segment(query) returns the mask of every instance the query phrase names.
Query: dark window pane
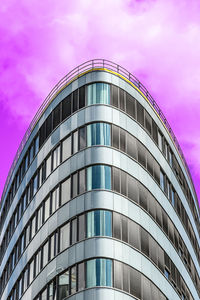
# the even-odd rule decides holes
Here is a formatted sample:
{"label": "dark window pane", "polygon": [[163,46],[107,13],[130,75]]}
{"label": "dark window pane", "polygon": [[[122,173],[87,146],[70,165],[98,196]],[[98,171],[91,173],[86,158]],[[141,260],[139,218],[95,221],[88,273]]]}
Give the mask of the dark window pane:
{"label": "dark window pane", "polygon": [[151,300],[151,290],[150,281],[144,276],[143,275],[142,282],[142,293],[143,295],[142,299],[145,300]]}
{"label": "dark window pane", "polygon": [[134,247],[139,250],[141,249],[140,242],[140,229],[139,225],[134,222],[130,220],[129,221],[129,243]]}
{"label": "dark window pane", "polygon": [[71,243],[72,245],[77,242],[77,219],[73,219],[75,220],[72,220],[71,225],[72,226],[71,233]]}
{"label": "dark window pane", "polygon": [[58,285],[58,300],[64,300],[68,295],[69,297],[69,271],[66,271],[65,273],[59,276],[58,283],[59,287]]}
{"label": "dark window pane", "polygon": [[79,150],[84,149],[86,146],[86,127],[83,127],[79,129]]}
{"label": "dark window pane", "polygon": [[141,185],[140,184],[139,193],[139,202],[142,207],[147,211],[147,192],[146,188],[145,188]]}
{"label": "dark window pane", "polygon": [[62,102],[62,120],[66,119],[67,117],[71,115],[71,95],[67,96]]}
{"label": "dark window pane", "polygon": [[130,293],[139,299],[141,299],[141,274],[136,270],[132,268],[130,270]]}
{"label": "dark window pane", "polygon": [[80,215],[78,219],[78,227],[79,225],[78,230],[78,239],[79,241],[84,239],[85,237],[85,215]]}
{"label": "dark window pane", "polygon": [[120,90],[120,100],[119,98],[120,102],[120,109],[125,111],[125,93],[121,88]]}
{"label": "dark window pane", "polygon": [[162,214],[163,224],[163,228],[164,232],[168,235],[168,217],[166,213],[165,214],[164,210],[162,210]]}
{"label": "dark window pane", "polygon": [[149,256],[149,235],[142,227],[141,229],[141,250],[145,255]]}
{"label": "dark window pane", "polygon": [[115,261],[114,262],[114,287],[118,289],[121,289],[122,291],[123,287],[123,264],[121,262]]}
{"label": "dark window pane", "polygon": [[157,265],[158,265],[158,245],[156,241],[151,237],[149,237],[149,256],[153,262]]}
{"label": "dark window pane", "polygon": [[123,290],[127,292],[128,293],[129,293],[130,287],[130,269],[132,269],[128,266],[124,264],[123,265]]}
{"label": "dark window pane", "polygon": [[160,167],[158,163],[154,160],[154,178],[159,185],[160,183]]}
{"label": "dark window pane", "polygon": [[148,196],[149,210],[150,215],[154,218],[152,219],[156,219],[156,201],[153,196],[149,194]]}
{"label": "dark window pane", "polygon": [[75,173],[72,177],[72,197],[76,197],[78,193],[77,189],[78,179],[77,181],[78,177],[77,173]]}
{"label": "dark window pane", "polygon": [[135,100],[130,94],[126,93],[126,110],[127,114],[128,114],[135,119]]}
{"label": "dark window pane", "polygon": [[79,194],[83,193],[83,191],[84,193],[86,189],[85,180],[85,169],[80,171],[79,172]]}
{"label": "dark window pane", "polygon": [[71,275],[70,273],[71,277],[70,275],[71,283],[70,285],[71,289],[71,294],[74,294],[76,291],[76,283],[77,277],[76,279],[77,275],[76,270],[76,266],[75,266],[71,268],[71,273],[70,271]]}
{"label": "dark window pane", "polygon": [[153,121],[155,120],[152,120],[152,124],[153,134],[153,138],[156,143],[157,145],[158,143],[158,133],[157,124]]}
{"label": "dark window pane", "polygon": [[157,223],[161,226],[162,229],[162,211],[161,207],[157,202],[156,204],[156,219]]}
{"label": "dark window pane", "polygon": [[131,156],[133,158],[137,160],[137,146],[136,139],[134,137],[127,133],[127,154]]}
{"label": "dark window pane", "polygon": [[116,107],[119,107],[118,100],[118,89],[119,91],[118,87],[117,87],[113,85],[112,86],[112,105]]}
{"label": "dark window pane", "polygon": [[84,86],[80,88],[79,91],[79,109],[83,108],[84,106],[85,108],[85,86]]}
{"label": "dark window pane", "polygon": [[119,149],[119,127],[113,125],[112,128],[112,146],[115,148]]}
{"label": "dark window pane", "polygon": [[46,120],[46,138],[49,136],[52,131],[52,113],[51,113]]}
{"label": "dark window pane", "polygon": [[144,166],[146,169],[146,152],[147,152],[145,147],[144,147],[139,141],[137,145],[138,149],[138,162]]}
{"label": "dark window pane", "polygon": [[122,239],[122,228],[121,215],[116,213],[113,213],[113,237],[120,240]]}
{"label": "dark window pane", "polygon": [[[42,147],[40,146],[44,143],[46,134],[46,123],[44,122],[40,129],[39,134],[39,146]],[[25,167],[24,169],[26,169]]]}
{"label": "dark window pane", "polygon": [[139,193],[138,184],[137,180],[136,180],[132,177],[129,175],[127,175],[128,179],[127,177],[128,185],[128,198],[129,198],[134,201],[134,202],[139,203]]}
{"label": "dark window pane", "polygon": [[57,127],[60,123],[60,105],[61,104],[57,105],[55,109],[53,111],[53,129]]}
{"label": "dark window pane", "polygon": [[137,120],[143,127],[144,125],[144,109],[141,104],[137,101]]}
{"label": "dark window pane", "polygon": [[153,170],[154,166],[154,158],[153,157],[149,152],[148,150],[146,154],[147,154],[147,169],[152,176],[153,176],[154,172],[154,168]]}
{"label": "dark window pane", "polygon": [[73,94],[73,112],[77,111],[78,107],[78,89],[74,91]]}
{"label": "dark window pane", "polygon": [[120,150],[124,152],[126,152],[126,132],[122,129],[120,129]]}
{"label": "dark window pane", "polygon": [[148,111],[145,111],[145,127],[149,134],[151,135],[152,131],[152,120],[151,116],[146,112]]}
{"label": "dark window pane", "polygon": [[161,271],[164,272],[164,252],[161,248],[161,247],[158,246],[158,266]]}
{"label": "dark window pane", "polygon": [[84,262],[79,264],[78,265],[78,291],[83,290],[85,287],[85,264]]}
{"label": "dark window pane", "polygon": [[128,218],[124,216],[122,216],[122,240],[127,243],[128,243]]}
{"label": "dark window pane", "polygon": [[126,196],[127,196],[127,174],[125,172],[121,171],[121,193]]}
{"label": "dark window pane", "polygon": [[113,190],[120,193],[120,170],[116,168],[113,168]]}

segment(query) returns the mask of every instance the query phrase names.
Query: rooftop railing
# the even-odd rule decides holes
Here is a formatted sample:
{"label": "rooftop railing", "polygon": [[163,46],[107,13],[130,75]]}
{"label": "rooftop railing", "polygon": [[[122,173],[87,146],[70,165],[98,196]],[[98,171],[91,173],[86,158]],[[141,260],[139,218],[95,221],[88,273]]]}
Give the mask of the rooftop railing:
{"label": "rooftop railing", "polygon": [[137,87],[145,96],[158,114],[165,125],[183,161],[192,184],[195,191],[191,175],[182,151],[177,139],[163,113],[156,102],[150,94],[142,83],[133,75],[124,68],[117,64],[105,59],[93,59],[95,60],[90,60],[82,64],[75,68],[71,71],[58,82],[48,95],[38,110],[36,114],[30,124],[20,144],[8,174],[2,195],[1,200],[3,200],[5,194],[10,180],[15,167],[22,151],[35,126],[51,102],[62,89],[72,81],[88,72],[89,71],[101,69],[106,69],[118,73],[115,75],[120,75],[127,79]]}

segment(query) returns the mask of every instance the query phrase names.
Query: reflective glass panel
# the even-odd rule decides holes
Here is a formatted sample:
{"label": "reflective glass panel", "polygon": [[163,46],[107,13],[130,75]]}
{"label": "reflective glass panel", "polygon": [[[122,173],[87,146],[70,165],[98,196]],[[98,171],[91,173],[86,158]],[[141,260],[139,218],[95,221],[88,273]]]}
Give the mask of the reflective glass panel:
{"label": "reflective glass panel", "polygon": [[106,145],[110,146],[111,142],[111,128],[110,124],[100,123],[95,123],[87,126],[87,145],[88,147],[94,145]]}
{"label": "reflective glass panel", "polygon": [[111,167],[102,165],[97,165],[87,168],[87,190],[98,189],[111,189]]}
{"label": "reflective glass panel", "polygon": [[112,215],[110,211],[96,210],[88,213],[87,214],[87,237],[98,236],[112,236]]}
{"label": "reflective glass panel", "polygon": [[110,85],[105,83],[96,83],[94,84],[88,85],[87,90],[87,103],[88,105],[97,104],[110,104]]}

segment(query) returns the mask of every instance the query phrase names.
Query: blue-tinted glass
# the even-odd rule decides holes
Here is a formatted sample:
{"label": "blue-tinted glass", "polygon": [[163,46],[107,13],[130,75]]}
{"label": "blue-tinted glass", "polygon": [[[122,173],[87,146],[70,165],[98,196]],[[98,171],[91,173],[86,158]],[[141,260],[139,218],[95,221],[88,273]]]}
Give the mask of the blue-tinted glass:
{"label": "blue-tinted glass", "polygon": [[98,236],[112,236],[112,215],[110,211],[96,210],[88,213],[87,214],[87,237]]}
{"label": "blue-tinted glass", "polygon": [[110,86],[109,84],[101,83],[96,83],[88,86],[87,91],[87,103],[88,105],[95,104],[110,104]]}
{"label": "blue-tinted glass", "polygon": [[95,123],[87,126],[87,146],[98,145],[108,145],[108,147],[111,143],[111,136],[110,131],[111,133],[110,124],[102,123]]}
{"label": "blue-tinted glass", "polygon": [[87,190],[96,189],[111,189],[111,167],[102,165],[98,165],[94,166],[87,168]]}
{"label": "blue-tinted glass", "polygon": [[87,278],[86,287],[99,286],[112,286],[112,261],[108,259],[93,259],[95,260],[91,260],[87,261]]}

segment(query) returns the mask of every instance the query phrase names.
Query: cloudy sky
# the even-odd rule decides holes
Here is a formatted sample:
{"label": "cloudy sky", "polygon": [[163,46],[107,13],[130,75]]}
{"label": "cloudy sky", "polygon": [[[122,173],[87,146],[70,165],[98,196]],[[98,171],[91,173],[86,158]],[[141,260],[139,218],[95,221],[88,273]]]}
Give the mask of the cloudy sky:
{"label": "cloudy sky", "polygon": [[160,106],[172,127],[182,148],[191,171],[197,192],[200,200],[200,36],[200,0],[101,0],[97,1],[91,0],[33,0],[2,0],[0,8],[0,136],[1,145],[0,150],[0,196],[13,159],[22,138],[35,113],[53,86],[74,67],[92,58],[105,58],[120,64],[141,80]]}

